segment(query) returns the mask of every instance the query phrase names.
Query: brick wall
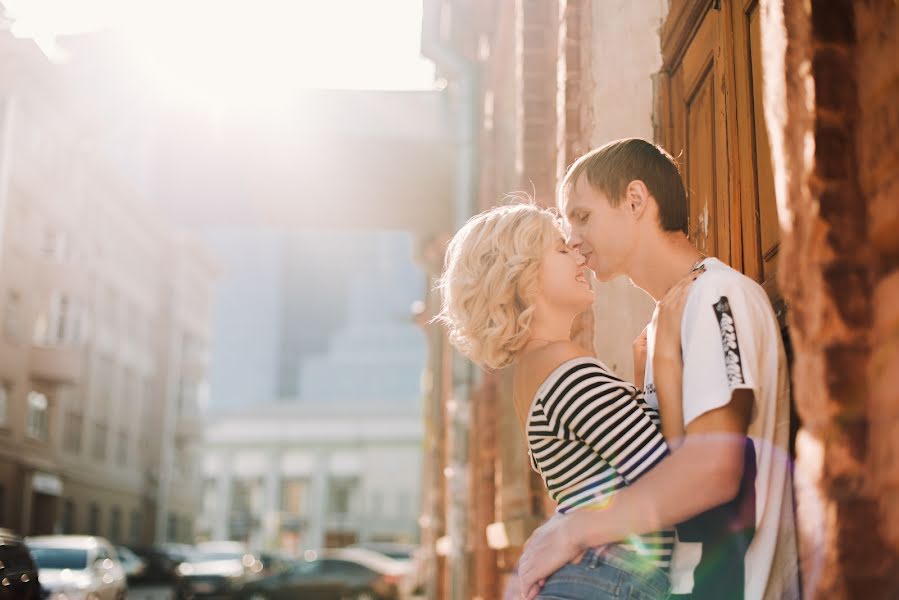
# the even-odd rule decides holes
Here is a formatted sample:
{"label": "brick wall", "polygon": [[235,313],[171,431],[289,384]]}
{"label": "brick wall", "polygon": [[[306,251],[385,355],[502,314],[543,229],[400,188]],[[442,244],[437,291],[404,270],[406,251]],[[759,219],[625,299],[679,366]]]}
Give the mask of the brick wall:
{"label": "brick wall", "polygon": [[808,4],[772,0],[765,6],[763,29],[766,117],[770,135],[783,238],[780,284],[790,307],[790,322],[795,349],[794,393],[803,428],[797,440],[797,496],[805,596],[811,598],[899,598],[899,555],[896,551],[897,516],[895,462],[890,460],[897,449],[897,387],[888,387],[899,366],[895,331],[899,293],[894,278],[896,237],[882,234],[893,210],[883,208],[883,200],[895,184],[897,138],[883,131],[896,126],[896,62],[876,58],[896,54],[896,3],[889,0],[862,2],[814,0]]}
{"label": "brick wall", "polygon": [[873,495],[879,503],[879,526],[881,534],[893,552],[899,552],[899,140],[899,66],[896,59],[899,54],[899,4],[885,0],[855,3],[856,66],[859,112],[856,130],[859,187],[867,202],[868,230],[874,262],[873,326],[869,367],[869,468],[873,476],[871,484]]}

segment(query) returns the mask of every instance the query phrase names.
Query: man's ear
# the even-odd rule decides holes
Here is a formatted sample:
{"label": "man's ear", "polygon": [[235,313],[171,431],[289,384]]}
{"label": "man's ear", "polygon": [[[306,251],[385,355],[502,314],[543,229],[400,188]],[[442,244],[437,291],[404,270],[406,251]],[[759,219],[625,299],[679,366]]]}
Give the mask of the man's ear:
{"label": "man's ear", "polygon": [[639,219],[647,208],[650,201],[650,193],[644,182],[640,180],[632,180],[628,185],[625,191],[625,198],[626,208],[635,218]]}

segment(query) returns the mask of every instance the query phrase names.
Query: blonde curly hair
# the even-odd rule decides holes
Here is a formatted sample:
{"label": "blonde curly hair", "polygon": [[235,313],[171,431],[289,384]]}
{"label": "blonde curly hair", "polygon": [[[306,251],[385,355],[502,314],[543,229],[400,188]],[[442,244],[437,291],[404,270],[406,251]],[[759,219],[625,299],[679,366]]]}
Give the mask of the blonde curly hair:
{"label": "blonde curly hair", "polygon": [[540,265],[544,254],[563,234],[557,214],[553,209],[544,209],[532,204],[516,204],[492,208],[473,217],[458,231],[449,244],[445,256],[444,270],[438,284],[442,297],[442,311],[433,319],[447,326],[450,342],[473,362],[487,369],[498,369],[509,365],[527,341],[540,283]]}

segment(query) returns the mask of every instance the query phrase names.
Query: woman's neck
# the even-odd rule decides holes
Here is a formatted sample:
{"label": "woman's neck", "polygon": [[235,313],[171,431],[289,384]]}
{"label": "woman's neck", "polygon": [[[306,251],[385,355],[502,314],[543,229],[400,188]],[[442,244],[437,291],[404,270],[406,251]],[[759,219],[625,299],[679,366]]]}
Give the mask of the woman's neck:
{"label": "woman's neck", "polygon": [[549,342],[562,341],[570,340],[571,325],[574,317],[568,314],[554,313],[551,310],[538,311],[531,325],[529,340]]}

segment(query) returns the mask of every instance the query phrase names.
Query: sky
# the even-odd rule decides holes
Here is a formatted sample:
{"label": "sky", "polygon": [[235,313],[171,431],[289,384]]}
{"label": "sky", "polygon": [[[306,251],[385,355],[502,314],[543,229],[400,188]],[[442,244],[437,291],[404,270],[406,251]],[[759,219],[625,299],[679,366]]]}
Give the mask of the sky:
{"label": "sky", "polygon": [[65,36],[101,31],[113,32],[151,85],[170,100],[198,104],[209,104],[212,111],[224,104],[263,104],[292,90],[307,88],[346,89],[431,89],[435,85],[433,64],[420,56],[421,0],[254,0],[250,2],[235,0],[1,0],[13,35],[33,39],[52,60],[66,62]]}

